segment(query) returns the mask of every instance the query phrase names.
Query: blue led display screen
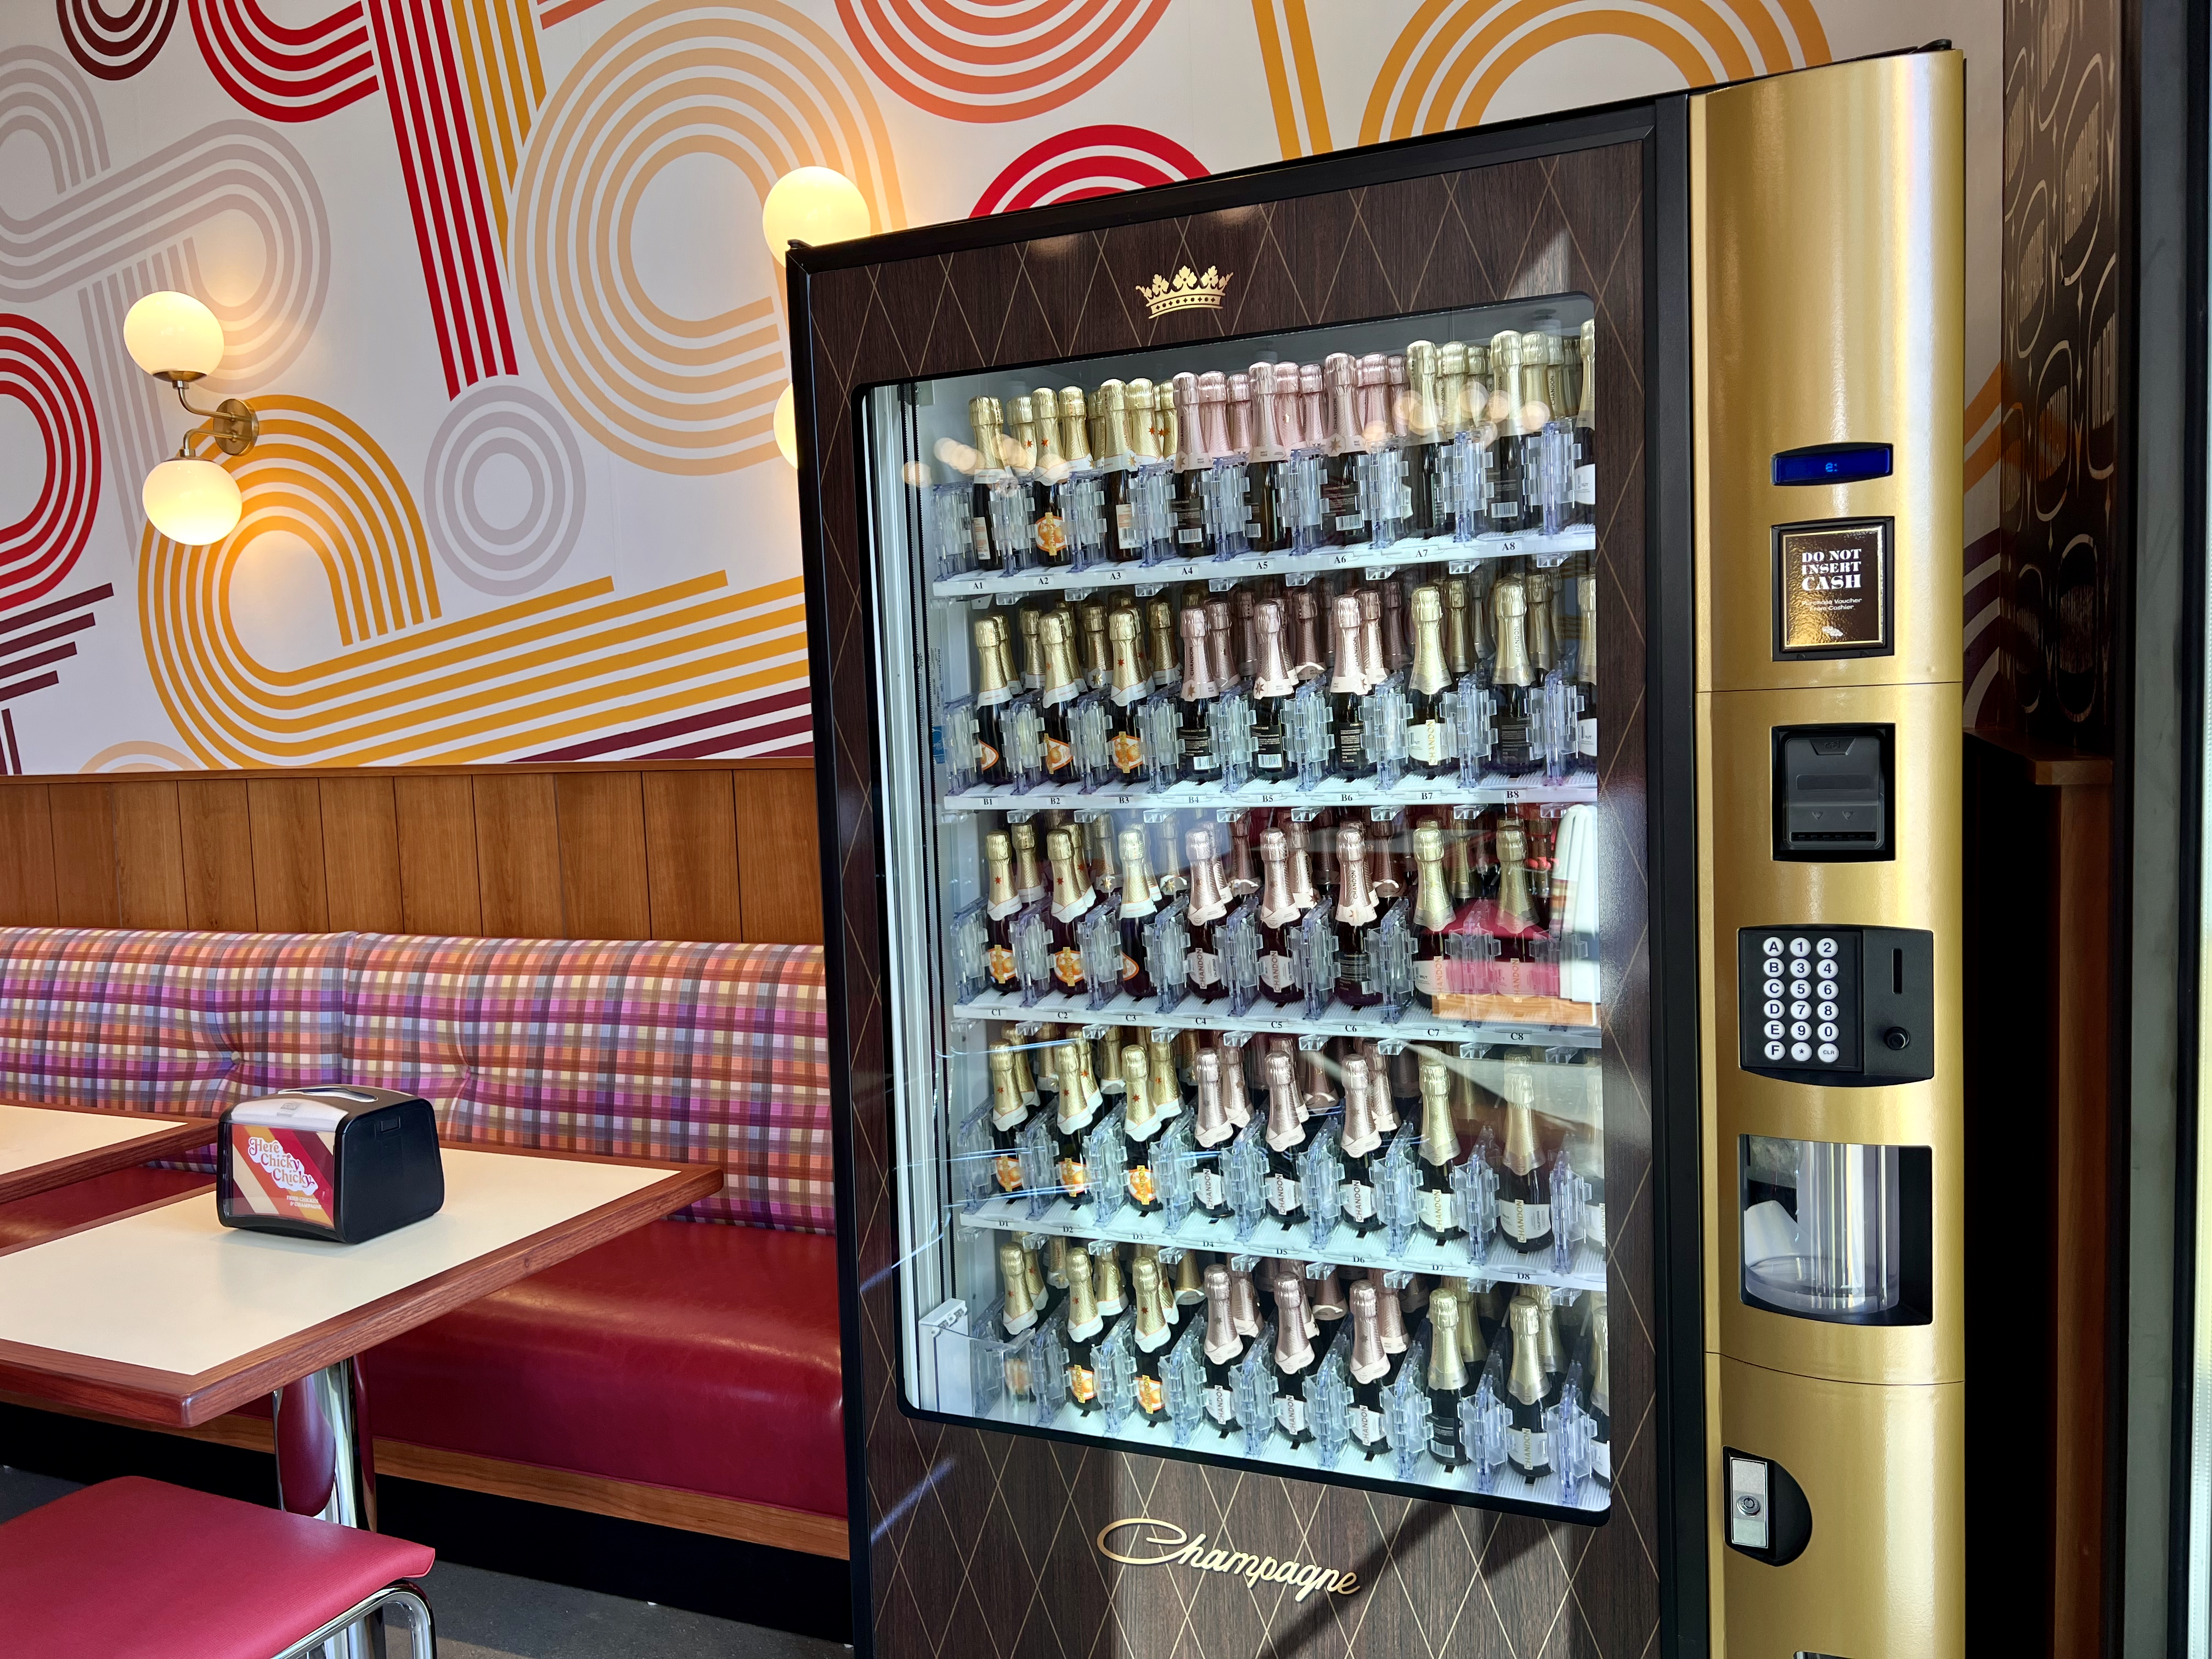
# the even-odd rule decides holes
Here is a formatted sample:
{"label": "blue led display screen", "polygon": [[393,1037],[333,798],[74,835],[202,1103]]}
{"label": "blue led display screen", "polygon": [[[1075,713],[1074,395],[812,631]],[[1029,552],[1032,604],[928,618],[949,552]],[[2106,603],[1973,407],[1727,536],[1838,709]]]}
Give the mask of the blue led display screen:
{"label": "blue led display screen", "polygon": [[1890,476],[1893,470],[1893,447],[1887,444],[1832,444],[1776,453],[1772,458],[1772,483],[1780,486],[1838,484]]}

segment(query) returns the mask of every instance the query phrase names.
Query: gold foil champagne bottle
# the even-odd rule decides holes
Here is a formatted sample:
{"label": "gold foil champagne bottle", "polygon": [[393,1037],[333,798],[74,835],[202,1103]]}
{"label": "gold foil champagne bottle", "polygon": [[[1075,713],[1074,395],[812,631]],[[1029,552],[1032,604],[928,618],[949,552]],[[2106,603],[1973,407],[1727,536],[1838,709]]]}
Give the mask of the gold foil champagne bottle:
{"label": "gold foil champagne bottle", "polygon": [[991,506],[993,486],[1009,478],[1001,454],[1006,447],[1000,428],[1000,408],[997,400],[984,395],[969,399],[969,417],[975,438],[975,465],[971,477],[969,531],[974,564],[979,571],[995,572],[1006,568],[1002,545],[993,534]]}
{"label": "gold foil champagne bottle", "polygon": [[1163,1207],[1153,1169],[1154,1141],[1166,1121],[1156,1110],[1151,1097],[1148,1059],[1144,1047],[1133,1044],[1122,1048],[1120,1060],[1125,1095],[1125,1146],[1124,1181],[1130,1204],[1140,1214],[1152,1214]]}
{"label": "gold foil champagne bottle", "polygon": [[1412,539],[1430,539],[1449,533],[1437,512],[1439,453],[1437,349],[1433,343],[1424,340],[1408,343],[1404,356],[1405,390],[1395,414],[1404,430],[1406,535]]}
{"label": "gold foil champagne bottle", "polygon": [[1048,782],[1066,785],[1075,781],[1076,753],[1072,720],[1074,704],[1086,689],[1084,677],[1075,665],[1073,647],[1064,617],[1056,611],[1041,619],[1040,632],[1045,655],[1043,689],[1045,772]]}
{"label": "gold foil champagne bottle", "polygon": [[1014,781],[1008,753],[1008,739],[1002,725],[1007,705],[1015,693],[1006,618],[995,613],[977,617],[973,625],[977,671],[974,709],[976,733],[975,763],[977,784],[985,788],[1006,787]]}
{"label": "gold foil champagne bottle", "polygon": [[1161,896],[1151,871],[1143,830],[1133,828],[1119,831],[1118,844],[1121,883],[1118,919],[1121,939],[1121,993],[1138,1000],[1153,996],[1156,988],[1149,971],[1149,945],[1145,931],[1157,912]]}
{"label": "gold foil champagne bottle", "polygon": [[1035,1327],[1040,1314],[1031,1297],[1024,1252],[1017,1241],[1005,1237],[998,1247],[997,1255],[1004,1295],[998,1322],[1000,1338],[1010,1341]]}
{"label": "gold foil champagne bottle", "polygon": [[1151,692],[1139,636],[1139,617],[1133,609],[1118,609],[1105,617],[1109,659],[1107,697],[1109,733],[1108,749],[1118,777],[1126,782],[1141,772],[1144,758],[1138,711]]}
{"label": "gold foil champagne bottle", "polygon": [[1066,1376],[1071,1405],[1085,1417],[1099,1410],[1101,1406],[1095,1351],[1109,1330],[1111,1321],[1098,1309],[1093,1280],[1094,1265],[1087,1251],[1071,1249],[1067,1256],[1068,1285],[1066,1336]]}
{"label": "gold foil champagne bottle", "polygon": [[1459,1325],[1465,1315],[1455,1291],[1439,1287],[1430,1297],[1428,1306],[1431,1334],[1425,1385],[1428,1401],[1428,1449],[1431,1457],[1447,1469],[1455,1469],[1468,1460],[1457,1407],[1470,1387],[1459,1338]]}
{"label": "gold foil champagne bottle", "polygon": [[1498,1175],[1497,1202],[1500,1233],[1516,1252],[1526,1255],[1551,1249],[1553,1240],[1550,1174],[1540,1140],[1534,1104],[1535,1085],[1534,1067],[1510,1061],[1505,1069],[1506,1133]]}
{"label": "gold foil champagne bottle", "polygon": [[1055,1152],[1055,1171],[1066,1200],[1073,1206],[1093,1202],[1086,1142],[1102,1097],[1092,1097],[1085,1082],[1079,1050],[1085,1046],[1079,1037],[1059,1044],[1053,1052],[1054,1066],[1059,1083],[1056,1108],[1050,1126]]}
{"label": "gold foil champagne bottle", "polygon": [[1613,1483],[1610,1437],[1609,1322],[1602,1293],[1593,1293],[1587,1326],[1583,1374],[1588,1396],[1583,1407],[1595,1422],[1591,1449],[1591,1473],[1601,1486],[1610,1488]]}
{"label": "gold foil champagne bottle", "polygon": [[1010,837],[1005,831],[990,831],[982,836],[985,868],[985,967],[991,990],[1011,994],[1020,988],[1018,970],[1012,940],[1012,923],[1024,904],[1016,891]]}
{"label": "gold foil champagne bottle", "polygon": [[1522,395],[1522,336],[1510,331],[1493,336],[1488,354],[1493,384],[1486,411],[1491,429],[1486,471],[1486,522],[1490,531],[1515,534],[1523,528],[1525,509],[1523,400]]}
{"label": "gold foil champagne bottle", "polygon": [[1165,1291],[1157,1260],[1139,1259],[1132,1268],[1134,1306],[1132,1345],[1135,1371],[1134,1389],[1137,1407],[1148,1423],[1159,1423],[1169,1416],[1161,1368],[1176,1332],[1168,1313]]}
{"label": "gold foil champagne bottle", "polygon": [[1384,1142],[1373,1110],[1373,1094],[1378,1087],[1387,1091],[1386,1080],[1374,1077],[1365,1056],[1355,1054],[1344,1059],[1341,1067],[1345,1098],[1343,1126],[1339,1146],[1342,1168],[1339,1191],[1340,1219],[1357,1236],[1364,1237],[1383,1228],[1372,1161]]}
{"label": "gold foil champagne bottle", "polygon": [[1594,319],[1581,325],[1577,343],[1580,365],[1578,405],[1574,416],[1572,494],[1568,523],[1588,526],[1595,522],[1595,428],[1596,325]]}
{"label": "gold foil champagne bottle", "polygon": [[1550,1472],[1549,1437],[1544,1426],[1546,1382],[1540,1358],[1540,1315],[1534,1303],[1517,1297],[1509,1308],[1508,1321],[1510,1350],[1504,1405],[1508,1410],[1507,1462],[1529,1485]]}
{"label": "gold foil champagne bottle", "polygon": [[991,1094],[990,1120],[994,1182],[1000,1192],[1010,1195],[1022,1192],[1024,1185],[1019,1155],[1019,1139],[1031,1116],[1030,1107],[1024,1102],[1016,1073],[1014,1048],[1002,1040],[991,1047],[987,1056]]}
{"label": "gold foil champagne bottle", "polygon": [[1451,940],[1456,930],[1458,911],[1452,900],[1445,871],[1443,832],[1434,821],[1420,823],[1413,834],[1413,851],[1416,868],[1413,921],[1414,941],[1414,989],[1419,1000],[1439,1019],[1459,1018],[1465,1004],[1460,1001]]}
{"label": "gold foil champagne bottle", "polygon": [[1460,1147],[1451,1115],[1449,1076],[1443,1060],[1431,1058],[1422,1061],[1420,1076],[1421,1103],[1421,1138],[1416,1158],[1416,1213],[1419,1230],[1423,1236],[1439,1243],[1467,1237],[1452,1185],[1452,1176],[1460,1158]]}
{"label": "gold foil champagne bottle", "polygon": [[1413,659],[1406,684],[1408,707],[1406,746],[1408,768],[1426,778],[1455,777],[1459,770],[1458,742],[1447,701],[1454,684],[1443,644],[1444,601],[1441,588],[1423,585],[1413,592],[1410,607],[1413,629]]}
{"label": "gold foil champagne bottle", "polygon": [[1528,599],[1525,578],[1516,571],[1499,574],[1492,586],[1490,607],[1495,625],[1496,654],[1492,672],[1493,684],[1500,687],[1526,688],[1537,679],[1529,650],[1528,635]]}
{"label": "gold foil champagne bottle", "polygon": [[1076,872],[1077,842],[1074,830],[1055,828],[1047,836],[1047,853],[1052,872],[1052,899],[1048,913],[1051,971],[1057,988],[1069,996],[1080,996],[1088,988],[1087,972],[1082,957],[1079,934],[1079,923],[1096,901],[1096,890]]}

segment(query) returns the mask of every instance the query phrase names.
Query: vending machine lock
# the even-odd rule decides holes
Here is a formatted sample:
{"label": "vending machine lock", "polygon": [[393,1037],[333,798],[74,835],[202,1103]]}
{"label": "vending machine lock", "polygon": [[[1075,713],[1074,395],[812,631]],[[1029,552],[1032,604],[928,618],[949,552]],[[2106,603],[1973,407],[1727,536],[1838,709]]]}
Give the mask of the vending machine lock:
{"label": "vending machine lock", "polygon": [[1784,1467],[1771,1461],[1724,1447],[1727,1542],[1731,1548],[1771,1565],[1783,1566],[1797,1559],[1809,1544],[1812,1530],[1811,1511],[1803,1490]]}

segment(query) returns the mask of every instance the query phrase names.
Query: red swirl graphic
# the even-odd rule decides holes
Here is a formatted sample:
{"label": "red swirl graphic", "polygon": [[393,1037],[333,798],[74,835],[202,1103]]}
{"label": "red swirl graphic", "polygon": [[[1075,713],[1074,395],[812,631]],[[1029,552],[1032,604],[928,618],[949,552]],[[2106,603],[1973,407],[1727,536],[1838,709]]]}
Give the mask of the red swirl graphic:
{"label": "red swirl graphic", "polygon": [[836,0],[848,39],[875,74],[913,106],[945,118],[967,123],[997,123],[1028,118],[1063,106],[1109,76],[1146,39],[1166,9],[1167,0]]}
{"label": "red swirl graphic", "polygon": [[100,0],[55,0],[58,21],[66,47],[79,67],[95,77],[113,81],[128,79],[159,54],[174,21],[179,0],[126,0],[117,15]]}
{"label": "red swirl graphic", "polygon": [[1207,176],[1209,171],[1191,151],[1156,132],[1130,125],[1099,125],[1076,129],[1043,140],[1014,160],[990,184],[970,210],[972,218]]}
{"label": "red swirl graphic", "polygon": [[0,527],[0,617],[30,605],[65,580],[86,544],[94,517],[101,477],[100,444],[92,400],[85,380],[59,339],[25,314],[0,313],[0,398],[12,398],[27,408],[39,428],[46,453],[45,478],[38,495],[23,518]]}
{"label": "red swirl graphic", "polygon": [[379,76],[362,3],[356,0],[302,27],[281,25],[268,17],[258,0],[190,0],[201,53],[216,80],[241,106],[273,122],[312,121],[343,107],[376,90]]}

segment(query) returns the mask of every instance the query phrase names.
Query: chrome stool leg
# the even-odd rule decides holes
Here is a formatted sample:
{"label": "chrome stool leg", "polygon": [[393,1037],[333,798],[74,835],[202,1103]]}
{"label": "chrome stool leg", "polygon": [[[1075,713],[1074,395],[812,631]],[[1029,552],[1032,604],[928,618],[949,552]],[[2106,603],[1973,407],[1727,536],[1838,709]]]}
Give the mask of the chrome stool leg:
{"label": "chrome stool leg", "polygon": [[[436,1646],[434,1620],[428,1602],[416,1583],[402,1580],[380,1590],[277,1655],[271,1659],[308,1659],[352,1637],[368,1631],[373,1620],[381,1627],[383,1615],[389,1610],[403,1613],[410,1636],[409,1659],[434,1659]],[[382,1645],[381,1628],[376,1636],[379,1647]]]}
{"label": "chrome stool leg", "polygon": [[[375,1518],[373,1462],[365,1410],[365,1395],[357,1360],[347,1358],[277,1389],[272,1397],[280,1509],[340,1524],[374,1530]],[[371,1659],[373,1650],[366,1625],[357,1623],[326,1639],[324,1659]]]}

